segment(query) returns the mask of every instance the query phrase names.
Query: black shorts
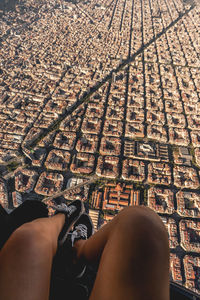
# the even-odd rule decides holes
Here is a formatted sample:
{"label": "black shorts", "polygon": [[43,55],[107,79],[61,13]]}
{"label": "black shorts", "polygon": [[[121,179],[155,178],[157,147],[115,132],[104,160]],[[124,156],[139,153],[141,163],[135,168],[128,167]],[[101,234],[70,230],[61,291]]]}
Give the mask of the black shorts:
{"label": "black shorts", "polygon": [[48,210],[47,205],[39,201],[35,200],[28,200],[24,202],[21,205],[15,209],[9,214],[6,212],[4,208],[0,205],[0,249],[1,249],[12,233],[12,232],[25,223],[30,222],[36,219],[41,218],[48,217]]}

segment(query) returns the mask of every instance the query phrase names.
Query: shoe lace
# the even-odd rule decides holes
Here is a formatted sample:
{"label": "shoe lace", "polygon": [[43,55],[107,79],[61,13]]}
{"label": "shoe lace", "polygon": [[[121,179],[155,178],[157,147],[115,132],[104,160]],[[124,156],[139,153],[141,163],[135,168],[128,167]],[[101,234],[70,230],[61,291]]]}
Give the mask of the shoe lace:
{"label": "shoe lace", "polygon": [[67,213],[67,214],[69,218],[72,214],[72,213],[76,211],[76,207],[73,205],[67,206],[67,205],[63,203],[61,204],[56,206],[52,206],[50,207],[58,211],[59,212],[63,212]]}
{"label": "shoe lace", "polygon": [[72,205],[71,206],[67,206],[66,211],[66,213],[67,211],[69,218],[72,214],[73,213],[76,211],[76,207]]}
{"label": "shoe lace", "polygon": [[83,224],[80,224],[76,226],[74,231],[71,234],[72,248],[74,245],[75,240],[80,239],[87,239],[87,226]]}

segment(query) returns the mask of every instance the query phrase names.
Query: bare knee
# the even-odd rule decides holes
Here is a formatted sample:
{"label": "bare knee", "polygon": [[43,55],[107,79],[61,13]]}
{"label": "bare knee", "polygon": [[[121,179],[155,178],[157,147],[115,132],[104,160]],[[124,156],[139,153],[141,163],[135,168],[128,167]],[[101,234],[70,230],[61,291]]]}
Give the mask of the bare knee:
{"label": "bare knee", "polygon": [[37,254],[41,253],[40,254],[54,251],[54,245],[52,245],[51,239],[47,236],[45,234],[42,229],[32,223],[26,223],[14,231],[5,245],[7,248],[11,249],[11,248],[15,249],[14,251],[22,253],[22,252],[26,252],[29,255],[34,255],[34,258]]}
{"label": "bare knee", "polygon": [[143,206],[136,206],[132,207],[128,207],[122,210],[118,215],[118,223],[120,223],[120,225],[128,226],[129,232],[133,230],[137,224],[138,230],[145,227],[149,228],[150,225],[152,229],[155,229],[167,233],[166,229],[160,217],[151,209],[147,207]]}
{"label": "bare knee", "polygon": [[136,206],[134,207],[130,207],[126,208],[119,213],[117,217],[118,219],[116,223],[117,225],[118,231],[122,234],[126,236],[135,243],[136,239],[138,242],[138,246],[144,247],[144,244],[149,247],[155,247],[156,244],[162,245],[168,251],[169,246],[168,235],[167,231],[161,219],[154,211],[147,207],[141,206]]}

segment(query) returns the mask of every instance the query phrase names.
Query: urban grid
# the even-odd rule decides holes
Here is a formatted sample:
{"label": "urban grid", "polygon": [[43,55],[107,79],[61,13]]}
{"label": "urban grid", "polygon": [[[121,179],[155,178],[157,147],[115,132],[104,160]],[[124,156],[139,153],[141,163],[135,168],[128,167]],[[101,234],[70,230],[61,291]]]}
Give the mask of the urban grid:
{"label": "urban grid", "polygon": [[170,275],[172,280],[200,294],[200,75],[200,3],[187,0],[97,0],[90,1],[36,0],[17,1],[13,10],[3,7],[0,13],[0,202],[9,213],[27,199],[37,199],[45,202],[50,206],[57,201],[69,202],[78,198],[84,201],[97,230],[112,219],[125,206],[146,205],[158,213],[167,228],[170,246]]}

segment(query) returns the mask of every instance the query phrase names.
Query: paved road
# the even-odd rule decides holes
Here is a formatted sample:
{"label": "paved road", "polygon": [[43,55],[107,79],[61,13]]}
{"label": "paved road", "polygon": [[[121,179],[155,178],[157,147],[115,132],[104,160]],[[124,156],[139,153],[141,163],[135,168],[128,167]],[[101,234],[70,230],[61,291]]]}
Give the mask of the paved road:
{"label": "paved road", "polygon": [[98,179],[98,176],[95,175],[91,177],[92,178],[88,180],[75,186],[73,186],[64,190],[64,191],[59,192],[51,196],[47,197],[45,197],[42,201],[43,203],[44,201],[44,203],[52,200],[63,195],[67,192],[69,192],[79,188],[85,185],[90,184],[94,182]]}

